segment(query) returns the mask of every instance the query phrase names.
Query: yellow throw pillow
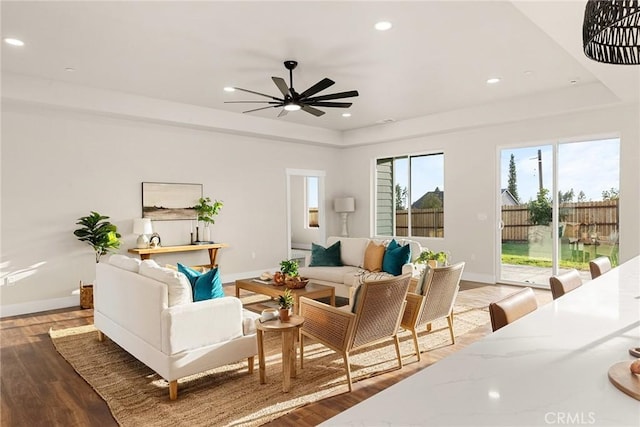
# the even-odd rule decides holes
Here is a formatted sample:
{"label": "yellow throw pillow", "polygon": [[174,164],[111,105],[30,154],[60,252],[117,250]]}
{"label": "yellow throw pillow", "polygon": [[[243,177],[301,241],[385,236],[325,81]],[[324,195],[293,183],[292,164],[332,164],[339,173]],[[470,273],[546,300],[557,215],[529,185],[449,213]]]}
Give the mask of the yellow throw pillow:
{"label": "yellow throw pillow", "polygon": [[363,269],[373,272],[378,272],[382,271],[382,267],[385,250],[385,246],[382,244],[378,245],[371,241],[370,241],[365,251],[364,262]]}

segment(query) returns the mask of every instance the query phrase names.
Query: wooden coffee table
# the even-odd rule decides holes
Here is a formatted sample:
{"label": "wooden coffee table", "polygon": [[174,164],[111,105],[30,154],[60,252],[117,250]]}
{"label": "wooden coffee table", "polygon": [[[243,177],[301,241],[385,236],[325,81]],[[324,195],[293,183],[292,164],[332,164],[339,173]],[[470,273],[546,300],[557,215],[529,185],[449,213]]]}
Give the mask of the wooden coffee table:
{"label": "wooden coffee table", "polygon": [[[335,306],[335,287],[314,283],[310,281],[304,288],[298,289],[291,289],[292,296],[294,297],[294,313],[299,315],[299,298],[303,296],[312,299],[316,299],[324,297],[329,297],[331,306]],[[254,278],[244,279],[235,281],[236,291],[236,297],[240,298],[240,289],[252,292],[276,298],[284,294],[286,286],[276,286],[272,284],[266,284],[254,281]]]}

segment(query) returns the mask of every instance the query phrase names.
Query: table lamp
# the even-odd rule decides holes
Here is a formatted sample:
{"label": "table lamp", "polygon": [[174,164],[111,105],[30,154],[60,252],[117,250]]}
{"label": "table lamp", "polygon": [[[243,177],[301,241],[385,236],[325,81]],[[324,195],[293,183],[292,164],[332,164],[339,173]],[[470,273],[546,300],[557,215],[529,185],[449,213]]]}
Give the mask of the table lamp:
{"label": "table lamp", "polygon": [[148,234],[152,234],[153,232],[151,221],[151,219],[147,218],[135,218],[133,221],[133,233],[139,235],[136,245],[137,248],[148,248],[150,242],[147,236]]}
{"label": "table lamp", "polygon": [[348,233],[347,224],[348,214],[355,211],[355,199],[352,197],[347,197],[345,198],[338,198],[334,200],[334,208],[335,212],[340,213],[342,220],[342,228],[341,237],[348,237]]}

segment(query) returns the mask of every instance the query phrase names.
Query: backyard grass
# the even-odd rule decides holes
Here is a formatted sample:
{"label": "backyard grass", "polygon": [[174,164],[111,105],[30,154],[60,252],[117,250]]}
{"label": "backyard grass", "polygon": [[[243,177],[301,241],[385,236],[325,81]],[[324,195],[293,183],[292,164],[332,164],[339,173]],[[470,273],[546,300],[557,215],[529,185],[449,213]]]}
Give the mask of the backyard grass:
{"label": "backyard grass", "polygon": [[[502,245],[502,253],[501,260],[503,264],[518,265],[524,265],[547,268],[551,268],[552,265],[551,256],[540,255],[532,254],[528,243],[512,242],[504,242]],[[560,267],[565,268],[574,268],[580,270],[589,270],[588,260],[588,255],[584,263],[582,260],[582,253],[577,251],[575,255],[576,260],[571,260],[571,252],[565,253],[566,249],[563,248],[563,253],[559,263]]]}

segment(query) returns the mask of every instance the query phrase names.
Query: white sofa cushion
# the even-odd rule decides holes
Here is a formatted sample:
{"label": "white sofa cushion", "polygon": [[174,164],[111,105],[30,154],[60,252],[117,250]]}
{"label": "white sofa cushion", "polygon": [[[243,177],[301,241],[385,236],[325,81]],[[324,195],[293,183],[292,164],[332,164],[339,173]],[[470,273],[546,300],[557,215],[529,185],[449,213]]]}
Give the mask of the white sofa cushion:
{"label": "white sofa cushion", "polygon": [[168,289],[168,303],[169,307],[182,304],[193,303],[193,298],[192,289],[189,281],[184,274],[171,269],[160,267],[154,260],[145,260],[141,262],[139,272],[142,275],[166,284]]}
{"label": "white sofa cushion", "polygon": [[122,269],[136,273],[138,273],[141,262],[141,260],[123,255],[119,254],[114,254],[109,257],[108,261],[110,264]]}
{"label": "white sofa cushion", "polygon": [[341,243],[341,260],[344,265],[350,266],[363,267],[365,249],[370,239],[366,238],[353,238],[332,236],[327,239],[327,248],[339,240]]}
{"label": "white sofa cushion", "polygon": [[340,283],[344,283],[344,279],[345,275],[356,275],[360,269],[352,266],[330,267],[318,266],[320,267],[299,267],[299,273],[300,275],[307,278],[330,282]]}

